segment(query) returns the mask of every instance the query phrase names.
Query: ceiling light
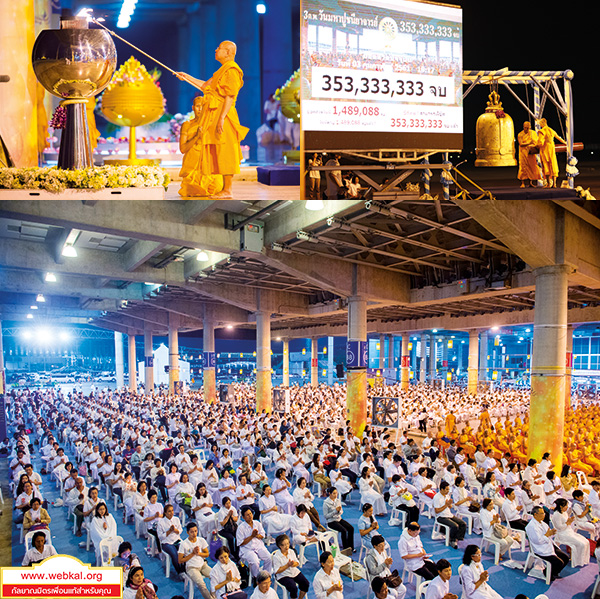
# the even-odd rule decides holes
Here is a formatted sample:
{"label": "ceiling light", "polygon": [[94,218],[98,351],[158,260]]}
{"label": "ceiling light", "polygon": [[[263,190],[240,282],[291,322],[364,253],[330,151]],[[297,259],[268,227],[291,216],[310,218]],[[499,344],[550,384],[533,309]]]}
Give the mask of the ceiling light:
{"label": "ceiling light", "polygon": [[65,257],[77,257],[77,251],[73,245],[65,245],[62,250],[61,255]]}
{"label": "ceiling light", "polygon": [[308,210],[312,211],[316,211],[320,210],[324,208],[324,205],[322,200],[307,200],[305,204],[305,208]]}
{"label": "ceiling light", "polygon": [[228,330],[232,330],[234,328],[233,325],[227,325],[226,328]]}
{"label": "ceiling light", "polygon": [[259,14],[265,14],[266,12],[266,6],[263,2],[259,2],[256,6],[256,12]]}
{"label": "ceiling light", "polygon": [[209,256],[207,252],[203,250],[199,250],[199,252],[196,257],[197,261],[204,262],[208,261],[209,260]]}
{"label": "ceiling light", "polygon": [[38,293],[36,298],[36,302],[40,302],[42,303],[46,301],[44,295],[40,293]]}
{"label": "ceiling light", "polygon": [[34,314],[28,313],[26,317],[28,319],[33,319],[34,316],[32,315]]}
{"label": "ceiling light", "polygon": [[30,308],[30,310],[37,310],[38,308],[38,306],[36,305],[31,305]]}
{"label": "ceiling light", "polygon": [[45,282],[49,282],[54,283],[57,281],[55,274],[50,272],[47,272],[45,276]]}

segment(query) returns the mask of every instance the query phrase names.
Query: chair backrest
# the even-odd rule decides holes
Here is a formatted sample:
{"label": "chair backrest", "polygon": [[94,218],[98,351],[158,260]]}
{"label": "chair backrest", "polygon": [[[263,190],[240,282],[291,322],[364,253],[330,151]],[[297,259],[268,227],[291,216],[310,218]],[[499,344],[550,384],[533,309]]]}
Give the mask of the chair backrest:
{"label": "chair backrest", "polygon": [[101,561],[101,566],[105,567],[109,566],[113,558],[117,555],[116,548],[123,542],[123,538],[120,535],[115,537],[107,538],[100,541],[98,549]]}
{"label": "chair backrest", "polygon": [[51,535],[50,530],[46,529],[40,529],[42,530],[30,531],[26,534],[24,539],[25,547],[25,552],[32,548],[33,538],[36,532],[43,532],[46,537],[46,544],[52,545],[51,539]]}
{"label": "chair backrest", "polygon": [[429,585],[431,581],[427,580],[422,582],[417,590],[417,596],[422,597],[424,597],[426,590]]}

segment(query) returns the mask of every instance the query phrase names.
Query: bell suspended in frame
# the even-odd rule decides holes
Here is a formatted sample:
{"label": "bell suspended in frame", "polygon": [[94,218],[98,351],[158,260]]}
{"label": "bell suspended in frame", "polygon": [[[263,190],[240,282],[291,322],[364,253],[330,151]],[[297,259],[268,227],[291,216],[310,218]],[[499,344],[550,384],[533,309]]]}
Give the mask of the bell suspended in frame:
{"label": "bell suspended in frame", "polygon": [[515,155],[515,143],[514,124],[512,118],[504,112],[499,94],[495,91],[491,91],[485,112],[479,116],[476,126],[476,152],[477,158],[475,162],[475,167],[491,167],[514,166],[518,164]]}

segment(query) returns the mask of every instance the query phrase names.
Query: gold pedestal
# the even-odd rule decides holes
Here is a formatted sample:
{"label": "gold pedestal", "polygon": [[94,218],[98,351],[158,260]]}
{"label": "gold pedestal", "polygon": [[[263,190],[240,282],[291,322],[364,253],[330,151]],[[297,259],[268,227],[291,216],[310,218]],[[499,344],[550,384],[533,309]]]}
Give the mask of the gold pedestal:
{"label": "gold pedestal", "polygon": [[105,165],[124,166],[159,166],[161,163],[161,159],[139,159],[136,155],[136,127],[130,127],[129,142],[129,155],[128,159],[109,159],[104,161]]}

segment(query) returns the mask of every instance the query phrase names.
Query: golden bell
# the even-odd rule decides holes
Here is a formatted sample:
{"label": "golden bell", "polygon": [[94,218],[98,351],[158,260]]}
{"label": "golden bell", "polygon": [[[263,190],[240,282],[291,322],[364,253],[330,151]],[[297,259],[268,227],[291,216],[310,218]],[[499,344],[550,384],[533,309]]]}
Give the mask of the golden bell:
{"label": "golden bell", "polygon": [[516,166],[514,124],[512,118],[504,112],[499,95],[496,91],[491,91],[485,112],[479,116],[476,126],[476,157],[475,166],[482,167]]}

